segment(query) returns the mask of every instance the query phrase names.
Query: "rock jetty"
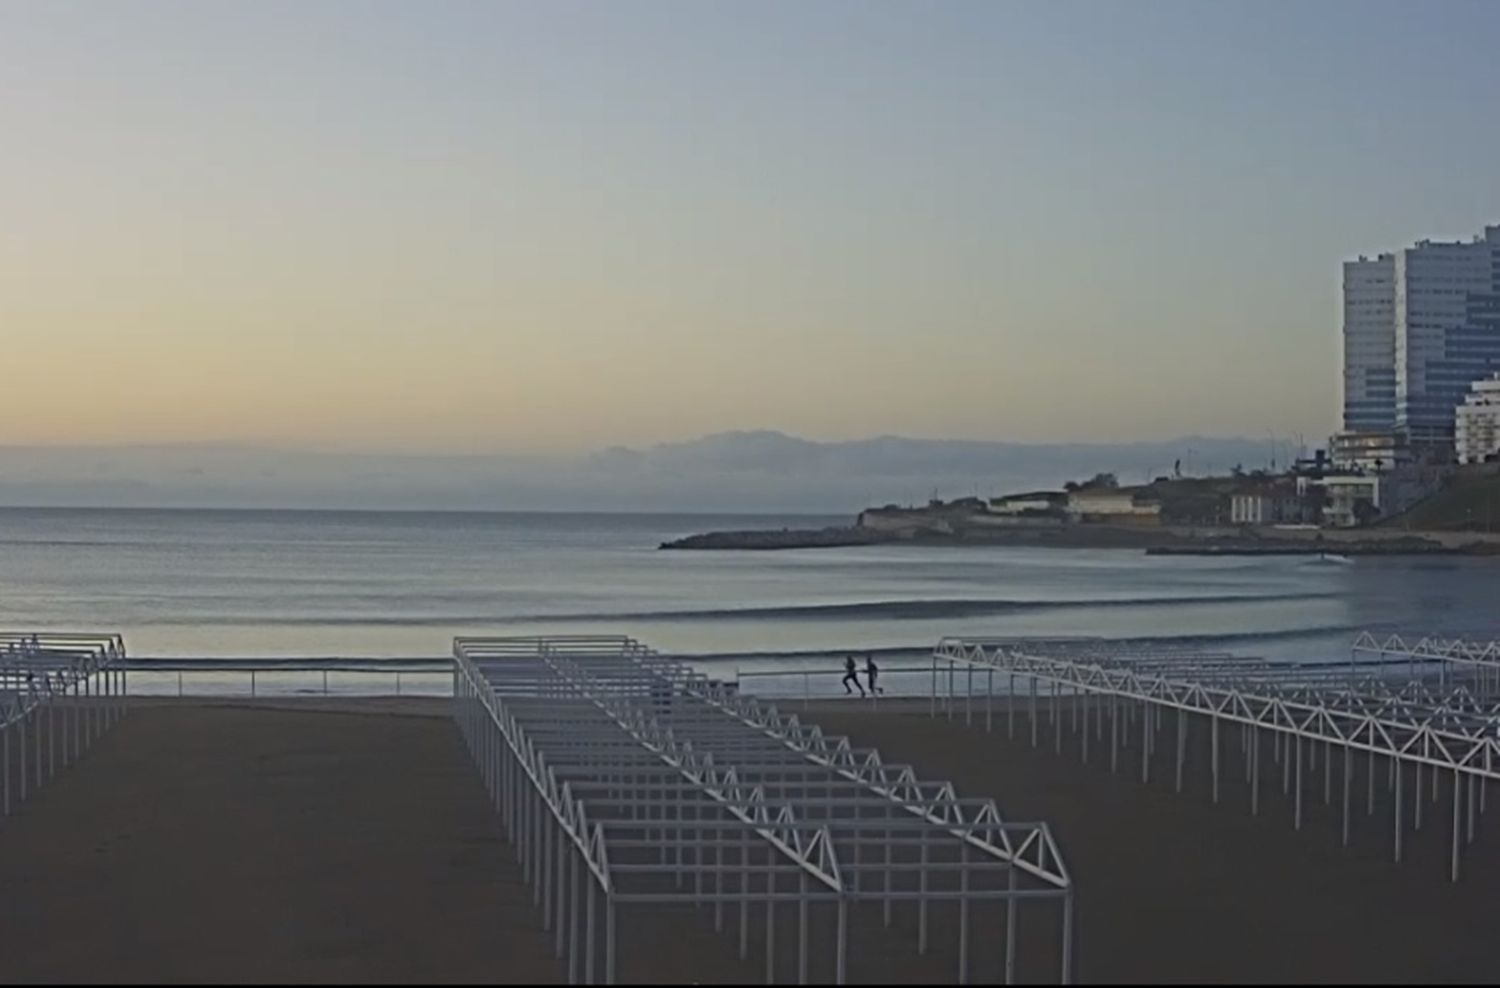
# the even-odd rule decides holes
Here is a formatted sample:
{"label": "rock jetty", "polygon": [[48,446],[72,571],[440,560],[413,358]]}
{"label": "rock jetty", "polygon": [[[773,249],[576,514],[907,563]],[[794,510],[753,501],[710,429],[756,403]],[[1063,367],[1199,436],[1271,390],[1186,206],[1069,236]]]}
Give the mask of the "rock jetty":
{"label": "rock jetty", "polygon": [[888,541],[888,538],[876,532],[856,527],[832,527],[812,530],[774,530],[713,532],[689,536],[660,544],[660,549],[690,549],[769,550],[803,548],[825,548],[865,545]]}

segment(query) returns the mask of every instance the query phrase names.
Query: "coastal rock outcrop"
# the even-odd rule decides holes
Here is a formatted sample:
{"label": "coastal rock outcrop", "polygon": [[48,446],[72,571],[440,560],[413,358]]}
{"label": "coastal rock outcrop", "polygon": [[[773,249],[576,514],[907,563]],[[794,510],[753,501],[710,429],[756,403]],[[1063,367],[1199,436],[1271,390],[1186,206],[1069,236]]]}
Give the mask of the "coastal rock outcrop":
{"label": "coastal rock outcrop", "polygon": [[872,544],[889,540],[879,533],[856,527],[833,527],[813,530],[777,530],[712,532],[690,536],[660,544],[660,549],[701,549],[766,550],[800,548],[826,548]]}

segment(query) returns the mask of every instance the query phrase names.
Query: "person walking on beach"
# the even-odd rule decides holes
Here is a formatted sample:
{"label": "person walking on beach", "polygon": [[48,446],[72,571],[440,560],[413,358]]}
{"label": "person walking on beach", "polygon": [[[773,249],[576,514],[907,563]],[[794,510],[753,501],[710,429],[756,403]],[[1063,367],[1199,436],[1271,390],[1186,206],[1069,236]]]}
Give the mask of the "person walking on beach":
{"label": "person walking on beach", "polygon": [[845,688],[847,695],[852,695],[851,685],[859,690],[861,697],[865,697],[865,691],[859,680],[856,663],[853,655],[847,655],[845,662],[845,674],[841,681]]}
{"label": "person walking on beach", "polygon": [[883,692],[881,688],[877,686],[878,667],[874,661],[872,655],[867,652],[865,663],[865,671],[870,695],[874,696]]}

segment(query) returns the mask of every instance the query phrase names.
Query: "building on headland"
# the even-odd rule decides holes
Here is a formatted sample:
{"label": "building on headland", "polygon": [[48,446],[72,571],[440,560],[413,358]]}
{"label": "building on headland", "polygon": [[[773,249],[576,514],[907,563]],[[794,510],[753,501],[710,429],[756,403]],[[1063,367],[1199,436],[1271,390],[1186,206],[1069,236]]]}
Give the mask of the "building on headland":
{"label": "building on headland", "polygon": [[1500,454],[1500,372],[1486,379],[1475,382],[1464,402],[1456,411],[1455,434],[1455,450],[1459,464],[1484,463]]}
{"label": "building on headland", "polygon": [[1316,514],[1309,516],[1330,527],[1350,527],[1366,524],[1404,511],[1439,488],[1445,469],[1413,467],[1376,473],[1350,474],[1332,474],[1321,477],[1298,477],[1295,487],[1311,511],[1315,506]]}
{"label": "building on headland", "polygon": [[1343,382],[1343,433],[1336,440],[1351,435],[1392,436],[1395,445],[1450,452],[1455,438],[1455,412],[1474,382],[1500,370],[1500,226],[1490,226],[1468,243],[1423,241],[1395,252],[1344,264]]}
{"label": "building on headland", "polygon": [[1406,467],[1412,463],[1412,451],[1403,438],[1392,430],[1375,432],[1340,432],[1329,439],[1329,460],[1334,468],[1347,471],[1378,472]]}
{"label": "building on headland", "polygon": [[1230,495],[1230,523],[1240,526],[1304,526],[1351,527],[1370,523],[1403,511],[1438,489],[1451,468],[1413,465],[1368,471],[1332,469],[1297,472],[1276,476],[1254,476],[1241,479]]}
{"label": "building on headland", "polygon": [[1061,491],[1036,491],[1000,496],[989,499],[987,510],[992,514],[1008,516],[1033,516],[1065,514],[1069,500],[1069,493]]}
{"label": "building on headland", "polygon": [[1323,524],[1335,527],[1352,527],[1374,521],[1388,512],[1390,481],[1386,475],[1375,474],[1371,475],[1338,475],[1298,483],[1306,494],[1314,487],[1320,490],[1323,498],[1321,513]]}
{"label": "building on headland", "polygon": [[1300,524],[1317,520],[1315,511],[1310,510],[1309,499],[1297,490],[1297,485],[1289,480],[1259,485],[1240,490],[1231,495],[1230,523],[1237,525],[1269,525]]}
{"label": "building on headland", "polygon": [[1162,503],[1143,488],[1101,486],[1097,487],[1083,487],[1069,493],[1066,510],[1071,517],[1084,522],[1139,525],[1155,525],[1161,523]]}

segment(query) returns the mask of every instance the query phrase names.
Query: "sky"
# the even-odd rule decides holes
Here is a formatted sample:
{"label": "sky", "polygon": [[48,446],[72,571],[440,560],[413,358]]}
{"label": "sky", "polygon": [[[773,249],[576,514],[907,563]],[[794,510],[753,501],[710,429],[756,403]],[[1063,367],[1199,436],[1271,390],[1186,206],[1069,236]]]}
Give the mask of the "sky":
{"label": "sky", "polygon": [[1026,442],[1121,441],[1185,435],[1324,437],[1337,426],[1340,261],[1427,238],[1467,237],[1500,220],[1499,4],[1484,2],[565,2],[0,2],[0,445],[250,442],[378,452],[568,454],[739,429],[772,429],[829,441],[885,434]]}

